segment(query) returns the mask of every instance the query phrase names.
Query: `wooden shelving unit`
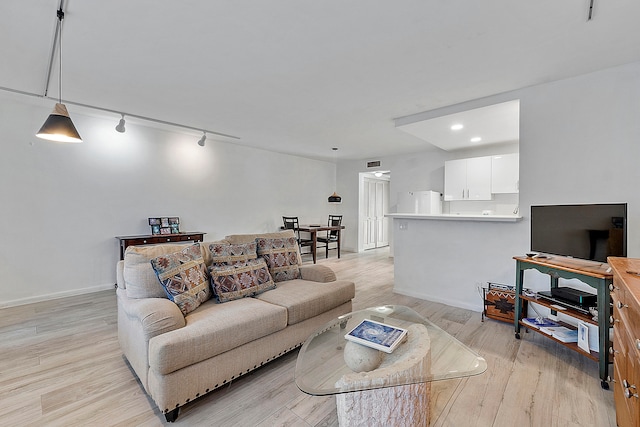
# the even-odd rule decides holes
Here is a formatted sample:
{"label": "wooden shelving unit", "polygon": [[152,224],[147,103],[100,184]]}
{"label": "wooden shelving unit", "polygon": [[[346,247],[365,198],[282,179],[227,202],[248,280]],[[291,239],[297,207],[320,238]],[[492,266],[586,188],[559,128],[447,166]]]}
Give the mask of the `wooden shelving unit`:
{"label": "wooden shelving unit", "polygon": [[[537,328],[531,326],[519,320],[519,324],[524,327],[540,334],[562,345],[586,356],[595,361],[599,361],[599,353],[594,351],[586,352],[578,347],[577,343],[573,342],[569,343],[561,341],[552,336],[541,331]],[[566,310],[558,311],[563,314],[577,319],[584,322],[596,325],[598,325],[598,321],[594,321],[591,317],[570,308],[566,308]],[[556,310],[549,301],[542,298],[531,297],[524,295],[520,295],[520,299],[546,307],[554,311]],[[562,326],[568,327],[575,330],[575,326],[560,321],[556,321]]]}
{"label": "wooden shelving unit", "polygon": [[[547,258],[538,258],[518,256],[514,258],[516,262],[516,296],[514,325],[516,339],[520,339],[520,329],[523,325],[528,330],[533,330],[593,360],[598,362],[602,389],[608,389],[609,356],[608,349],[610,345],[609,338],[609,319],[611,298],[609,292],[609,287],[613,281],[613,275],[608,264],[558,256],[554,256]],[[577,279],[597,290],[598,321],[594,322],[591,317],[569,307],[561,311],[553,307],[555,303],[523,294],[525,270],[533,269],[550,276],[550,288],[557,288],[559,284],[559,279]],[[527,302],[543,305],[551,309],[553,313],[560,312],[569,316],[598,326],[598,352],[586,352],[579,348],[576,343],[564,343],[555,338],[525,324],[521,321]]]}

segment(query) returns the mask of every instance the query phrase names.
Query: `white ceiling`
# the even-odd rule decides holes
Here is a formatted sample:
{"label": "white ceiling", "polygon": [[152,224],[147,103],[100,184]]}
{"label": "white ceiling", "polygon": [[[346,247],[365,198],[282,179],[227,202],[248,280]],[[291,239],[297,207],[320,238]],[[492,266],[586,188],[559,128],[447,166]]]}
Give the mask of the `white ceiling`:
{"label": "white ceiling", "polygon": [[[346,0],[186,0],[179,2],[144,0],[67,0],[63,32],[63,99],[239,136],[241,140],[217,139],[293,154],[330,160],[335,156],[330,147],[339,147],[338,158],[371,159],[379,156],[436,149],[431,144],[395,128],[394,119],[532,85],[552,81],[640,60],[640,0],[595,0],[593,20],[587,23],[588,0],[549,0],[527,1],[499,0],[416,0],[410,1]],[[43,95],[59,0],[1,0],[0,11],[5,19],[0,27],[0,87]],[[50,95],[57,97],[57,75],[54,71]],[[121,117],[113,115],[114,127]],[[73,117],[74,105],[67,105]]]}
{"label": "white ceiling", "polygon": [[398,129],[404,131],[444,150],[449,151],[507,142],[519,141],[519,100],[515,100],[468,110],[458,113],[441,116],[427,120],[422,120],[397,126]]}

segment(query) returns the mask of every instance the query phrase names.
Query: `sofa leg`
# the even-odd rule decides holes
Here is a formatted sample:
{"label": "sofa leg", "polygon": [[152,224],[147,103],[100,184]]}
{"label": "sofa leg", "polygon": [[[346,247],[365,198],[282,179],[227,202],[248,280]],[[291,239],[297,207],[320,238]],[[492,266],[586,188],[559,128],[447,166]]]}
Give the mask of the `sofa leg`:
{"label": "sofa leg", "polygon": [[177,418],[178,417],[180,408],[178,407],[173,410],[166,413],[165,414],[165,418],[167,422],[174,422]]}

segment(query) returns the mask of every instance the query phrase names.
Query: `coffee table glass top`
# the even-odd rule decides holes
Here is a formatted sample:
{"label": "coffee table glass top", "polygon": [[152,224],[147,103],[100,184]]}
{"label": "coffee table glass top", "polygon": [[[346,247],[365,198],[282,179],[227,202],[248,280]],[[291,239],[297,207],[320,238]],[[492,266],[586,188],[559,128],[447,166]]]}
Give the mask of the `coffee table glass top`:
{"label": "coffee table glass top", "polygon": [[[471,376],[483,373],[488,368],[485,359],[453,337],[408,307],[393,305],[374,307],[346,314],[328,323],[313,333],[302,346],[298,356],[295,371],[295,382],[299,389],[311,395],[327,395],[386,387],[412,384]],[[381,383],[372,382],[366,385],[359,384],[346,386],[340,380],[344,375],[355,373],[345,364],[343,352],[346,342],[344,335],[364,319],[372,320],[400,327],[405,329],[414,324],[421,324],[426,326],[431,344],[431,366],[429,371],[410,375],[402,375]],[[403,343],[393,353],[403,351]]]}

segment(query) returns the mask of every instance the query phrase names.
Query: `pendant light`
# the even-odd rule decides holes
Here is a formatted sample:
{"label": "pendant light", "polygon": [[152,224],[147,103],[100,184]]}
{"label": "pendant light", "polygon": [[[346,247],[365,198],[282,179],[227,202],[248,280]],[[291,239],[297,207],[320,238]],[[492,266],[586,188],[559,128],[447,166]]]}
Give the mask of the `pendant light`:
{"label": "pendant light", "polygon": [[[332,195],[328,197],[328,203],[336,204],[340,204],[341,202],[341,196],[340,196],[334,191]],[[332,149],[334,152],[334,163],[336,159],[336,157],[335,153],[338,149],[337,147],[333,147]]]}
{"label": "pendant light", "polygon": [[64,18],[64,13],[61,6],[57,13],[58,22],[56,29],[56,37],[58,42],[59,64],[59,68],[58,103],[56,103],[52,112],[49,116],[36,135],[37,137],[48,140],[60,142],[81,143],[82,140],[69,116],[66,106],[62,102],[61,94],[62,72],[62,58],[61,47],[62,21]]}

